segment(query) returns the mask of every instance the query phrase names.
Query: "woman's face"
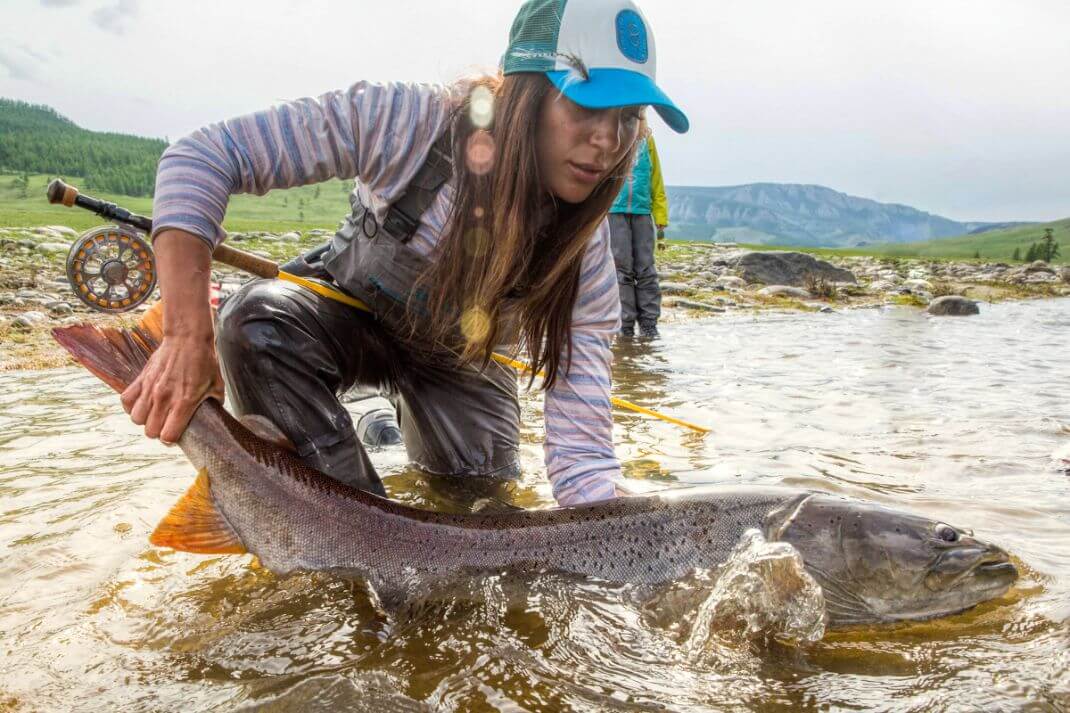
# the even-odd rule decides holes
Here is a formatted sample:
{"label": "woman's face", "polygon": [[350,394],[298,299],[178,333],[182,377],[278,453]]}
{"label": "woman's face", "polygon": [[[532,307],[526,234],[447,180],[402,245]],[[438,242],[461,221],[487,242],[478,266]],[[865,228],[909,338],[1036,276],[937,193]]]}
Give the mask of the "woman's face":
{"label": "woman's face", "polygon": [[543,101],[536,135],[539,167],[545,188],[560,200],[570,203],[579,203],[587,199],[597,186],[620,161],[636,140],[639,131],[642,107],[634,106],[611,109],[589,109],[579,106],[552,87]]}

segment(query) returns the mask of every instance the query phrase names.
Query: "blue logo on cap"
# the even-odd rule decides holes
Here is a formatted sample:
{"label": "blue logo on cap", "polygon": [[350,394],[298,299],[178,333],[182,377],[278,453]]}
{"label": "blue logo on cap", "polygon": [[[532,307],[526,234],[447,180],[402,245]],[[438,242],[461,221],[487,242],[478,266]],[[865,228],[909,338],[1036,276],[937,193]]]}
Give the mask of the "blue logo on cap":
{"label": "blue logo on cap", "polygon": [[646,28],[642,18],[638,13],[632,10],[622,10],[616,17],[617,43],[619,48],[624,56],[631,61],[642,64],[647,61],[649,54]]}

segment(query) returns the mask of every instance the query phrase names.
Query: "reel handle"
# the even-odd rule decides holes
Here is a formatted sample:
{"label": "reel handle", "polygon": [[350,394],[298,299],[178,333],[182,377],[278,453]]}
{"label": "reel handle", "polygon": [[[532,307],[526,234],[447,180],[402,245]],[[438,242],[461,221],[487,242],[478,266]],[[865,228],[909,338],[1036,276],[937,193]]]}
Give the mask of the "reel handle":
{"label": "reel handle", "polygon": [[276,262],[221,243],[214,251],[212,256],[214,260],[263,278],[276,278],[279,273],[279,266]]}

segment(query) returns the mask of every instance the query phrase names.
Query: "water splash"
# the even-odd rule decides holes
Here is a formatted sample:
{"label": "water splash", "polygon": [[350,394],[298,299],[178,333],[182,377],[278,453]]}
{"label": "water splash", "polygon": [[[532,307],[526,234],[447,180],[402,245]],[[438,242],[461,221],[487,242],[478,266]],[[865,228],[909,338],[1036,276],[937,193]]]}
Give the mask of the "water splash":
{"label": "water splash", "polygon": [[823,638],[826,623],[825,604],[821,588],[805,570],[801,556],[789,543],[767,542],[759,531],[751,529],[747,531],[718,573],[712,590],[698,608],[685,649],[690,659],[701,658],[711,645],[711,639],[751,640],[769,638],[795,643],[814,642]]}

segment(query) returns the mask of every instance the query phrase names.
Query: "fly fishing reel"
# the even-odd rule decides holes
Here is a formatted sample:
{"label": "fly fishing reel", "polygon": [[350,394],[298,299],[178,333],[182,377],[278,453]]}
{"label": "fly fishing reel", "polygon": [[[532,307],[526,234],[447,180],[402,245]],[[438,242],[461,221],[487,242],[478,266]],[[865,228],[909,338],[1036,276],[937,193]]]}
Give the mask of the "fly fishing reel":
{"label": "fly fishing reel", "polygon": [[66,274],[75,295],[84,303],[94,310],[115,313],[129,311],[143,302],[152,295],[157,279],[152,250],[143,235],[131,229],[115,225],[97,227],[85,233],[71,248],[66,261]]}

